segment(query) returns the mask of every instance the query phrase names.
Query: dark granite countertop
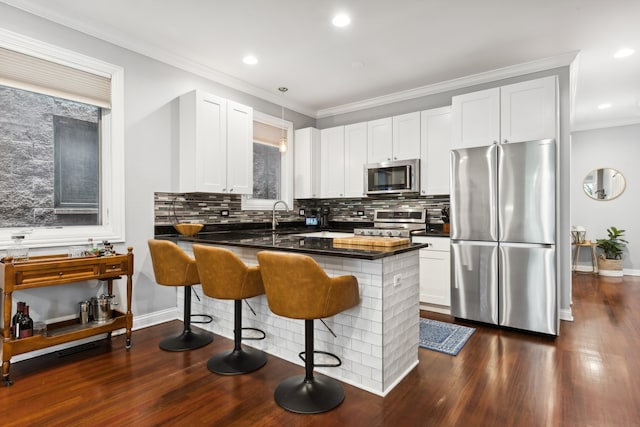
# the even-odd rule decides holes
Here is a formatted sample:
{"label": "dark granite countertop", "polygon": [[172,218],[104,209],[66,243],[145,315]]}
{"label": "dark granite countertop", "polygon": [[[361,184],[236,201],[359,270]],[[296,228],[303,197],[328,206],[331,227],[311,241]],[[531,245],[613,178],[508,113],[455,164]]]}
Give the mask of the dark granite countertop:
{"label": "dark granite countertop", "polygon": [[[332,238],[309,236],[300,236],[295,234],[318,230],[308,230],[284,229],[274,234],[269,230],[261,229],[257,230],[238,230],[207,232],[202,232],[193,237],[188,237],[177,234],[157,234],[155,238],[177,241],[184,241],[196,243],[246,247],[258,249],[287,251],[321,255],[371,260],[375,260],[423,248],[426,244],[409,243],[411,244],[389,248],[378,247],[374,248],[354,248],[334,247]],[[324,230],[334,232],[347,232],[343,229],[336,230]]]}

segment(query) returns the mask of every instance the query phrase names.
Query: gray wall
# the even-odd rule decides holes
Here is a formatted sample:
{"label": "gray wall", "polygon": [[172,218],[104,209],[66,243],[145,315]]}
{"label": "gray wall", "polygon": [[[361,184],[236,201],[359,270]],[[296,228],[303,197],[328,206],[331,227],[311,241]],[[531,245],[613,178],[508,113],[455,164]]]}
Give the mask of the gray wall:
{"label": "gray wall", "polygon": [[[640,213],[637,196],[640,191],[640,169],[637,164],[640,157],[640,124],[576,132],[572,134],[571,149],[572,170],[571,175],[571,205],[573,209],[571,219],[572,225],[581,225],[587,229],[586,238],[590,240],[607,237],[606,229],[612,226],[626,230],[626,239],[630,242],[623,257],[625,274],[640,275],[640,252],[636,249],[640,244],[640,230],[638,217]],[[626,189],[620,197],[607,201],[600,201],[589,198],[582,190],[583,179],[591,170],[604,167],[615,168],[624,175],[627,183]],[[580,265],[591,266],[588,254],[581,253]]]}

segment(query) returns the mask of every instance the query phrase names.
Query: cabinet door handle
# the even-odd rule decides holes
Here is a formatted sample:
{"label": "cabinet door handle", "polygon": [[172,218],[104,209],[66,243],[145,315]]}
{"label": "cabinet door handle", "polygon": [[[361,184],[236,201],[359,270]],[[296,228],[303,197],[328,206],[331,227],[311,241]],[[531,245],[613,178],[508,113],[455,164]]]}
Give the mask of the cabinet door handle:
{"label": "cabinet door handle", "polygon": [[508,140],[506,139],[504,139],[504,143],[508,143]]}
{"label": "cabinet door handle", "polygon": [[62,276],[63,274],[63,272],[58,272],[58,276]]}
{"label": "cabinet door handle", "polygon": [[228,192],[232,192],[233,190],[233,188],[232,188],[228,190],[230,191]]}

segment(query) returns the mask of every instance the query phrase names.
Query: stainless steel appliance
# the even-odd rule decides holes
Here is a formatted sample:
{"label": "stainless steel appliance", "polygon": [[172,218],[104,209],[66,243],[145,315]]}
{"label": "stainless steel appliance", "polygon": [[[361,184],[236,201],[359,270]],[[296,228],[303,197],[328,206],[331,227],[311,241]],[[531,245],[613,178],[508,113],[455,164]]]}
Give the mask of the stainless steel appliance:
{"label": "stainless steel appliance", "polygon": [[548,334],[557,335],[559,328],[556,276],[556,191],[556,144],[552,139],[455,150],[451,151],[451,222],[452,256],[451,313],[457,317]]}
{"label": "stainless steel appliance", "polygon": [[374,213],[374,226],[367,228],[358,228],[354,229],[354,234],[364,236],[411,237],[412,231],[424,231],[426,226],[426,213],[425,209],[415,209],[407,208],[405,209],[392,209],[376,210]]}
{"label": "stainless steel appliance", "polygon": [[393,161],[378,163],[365,164],[364,169],[364,186],[367,195],[373,195],[403,193],[415,193],[419,192],[420,172],[420,159],[410,159],[412,160]]}

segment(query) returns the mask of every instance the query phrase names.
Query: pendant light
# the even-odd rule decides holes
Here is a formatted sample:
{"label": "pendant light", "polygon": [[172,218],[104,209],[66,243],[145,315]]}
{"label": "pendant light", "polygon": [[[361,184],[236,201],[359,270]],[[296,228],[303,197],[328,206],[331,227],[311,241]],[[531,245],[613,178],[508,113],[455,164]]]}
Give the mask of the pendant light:
{"label": "pendant light", "polygon": [[278,147],[280,152],[282,153],[286,152],[288,147],[287,143],[287,139],[285,135],[284,114],[284,94],[288,91],[288,87],[279,87],[278,89],[283,95],[283,101],[281,105],[281,136]]}

